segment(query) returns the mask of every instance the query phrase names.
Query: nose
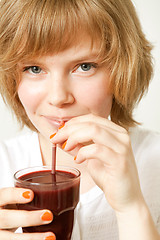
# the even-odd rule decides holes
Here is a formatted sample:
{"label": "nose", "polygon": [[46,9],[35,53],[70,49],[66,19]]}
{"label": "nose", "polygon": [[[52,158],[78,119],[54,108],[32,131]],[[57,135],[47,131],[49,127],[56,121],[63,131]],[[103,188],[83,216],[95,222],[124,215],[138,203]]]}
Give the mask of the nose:
{"label": "nose", "polygon": [[72,104],[74,101],[73,92],[72,94],[69,78],[68,76],[64,76],[63,74],[56,73],[52,74],[51,74],[49,86],[48,84],[48,94],[47,92],[48,103],[55,106],[60,107],[67,104]]}

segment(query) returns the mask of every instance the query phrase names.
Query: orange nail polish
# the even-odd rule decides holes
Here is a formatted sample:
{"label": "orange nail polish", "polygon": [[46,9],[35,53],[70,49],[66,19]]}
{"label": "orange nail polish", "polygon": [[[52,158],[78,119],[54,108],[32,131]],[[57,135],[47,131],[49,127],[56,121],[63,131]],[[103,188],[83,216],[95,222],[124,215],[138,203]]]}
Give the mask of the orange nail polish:
{"label": "orange nail polish", "polygon": [[41,216],[42,221],[51,221],[53,218],[51,213],[47,211],[42,215],[42,218]]}
{"label": "orange nail polish", "polygon": [[60,129],[64,127],[65,125],[65,123],[64,123],[58,128]]}
{"label": "orange nail polish", "polygon": [[49,236],[44,239],[46,240],[56,240],[56,237],[54,236]]}
{"label": "orange nail polish", "polygon": [[67,140],[63,143],[62,148],[63,149],[64,149],[67,143]]}
{"label": "orange nail polish", "polygon": [[50,134],[50,139],[51,139],[57,134],[55,133],[51,135]]}
{"label": "orange nail polish", "polygon": [[75,156],[74,159],[75,161],[77,158],[77,156]]}
{"label": "orange nail polish", "polygon": [[27,191],[23,192],[22,196],[26,199],[30,199],[31,195],[31,192],[30,191]]}

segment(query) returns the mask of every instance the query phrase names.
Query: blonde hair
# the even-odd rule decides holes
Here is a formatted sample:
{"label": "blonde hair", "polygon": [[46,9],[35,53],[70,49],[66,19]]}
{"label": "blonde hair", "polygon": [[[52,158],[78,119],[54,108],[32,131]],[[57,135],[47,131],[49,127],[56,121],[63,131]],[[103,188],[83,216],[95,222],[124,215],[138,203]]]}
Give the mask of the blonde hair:
{"label": "blonde hair", "polygon": [[78,32],[85,31],[90,35],[93,42],[98,39],[100,46],[100,55],[103,55],[103,60],[107,65],[110,70],[110,81],[113,94],[113,103],[110,115],[112,121],[126,128],[133,126],[136,122],[133,118],[133,110],[135,106],[140,100],[148,88],[152,73],[152,61],[151,52],[152,46],[146,39],[143,33],[133,5],[130,0],[40,0],[1,0],[0,5],[0,90],[5,102],[9,105],[16,115],[18,120],[32,129],[36,130],[28,118],[22,105],[18,97],[17,90],[20,77],[18,71],[18,63],[23,60],[60,51],[70,46],[78,36]]}

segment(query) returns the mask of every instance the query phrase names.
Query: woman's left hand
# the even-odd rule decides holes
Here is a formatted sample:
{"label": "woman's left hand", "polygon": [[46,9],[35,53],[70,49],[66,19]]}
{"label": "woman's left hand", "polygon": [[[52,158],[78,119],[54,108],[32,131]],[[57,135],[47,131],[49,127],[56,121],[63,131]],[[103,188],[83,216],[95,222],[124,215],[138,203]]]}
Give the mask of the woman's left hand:
{"label": "woman's left hand", "polygon": [[88,171],[97,185],[102,189],[110,205],[116,212],[120,212],[124,211],[138,202],[140,203],[144,200],[141,192],[137,170],[133,154],[129,135],[127,130],[104,118],[90,114],[85,116],[76,117],[68,121],[63,128],[60,128],[55,136],[51,138],[51,142],[63,146],[64,150],[68,152],[76,151],[76,163],[79,164],[85,161],[87,162]]}

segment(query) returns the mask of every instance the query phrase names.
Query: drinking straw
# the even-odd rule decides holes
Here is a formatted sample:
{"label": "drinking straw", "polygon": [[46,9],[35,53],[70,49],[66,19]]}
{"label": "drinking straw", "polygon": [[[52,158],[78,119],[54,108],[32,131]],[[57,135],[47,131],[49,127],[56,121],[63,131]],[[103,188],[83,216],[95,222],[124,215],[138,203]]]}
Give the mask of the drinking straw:
{"label": "drinking straw", "polygon": [[55,175],[56,169],[56,144],[52,144],[52,168],[51,173]]}
{"label": "drinking straw", "polygon": [[[56,144],[52,144],[52,168],[51,172],[55,177],[56,169]],[[61,121],[60,123],[60,127],[59,128],[63,126],[64,125],[64,121]]]}

